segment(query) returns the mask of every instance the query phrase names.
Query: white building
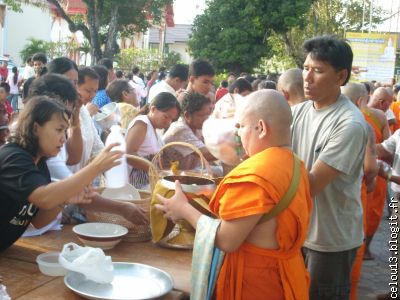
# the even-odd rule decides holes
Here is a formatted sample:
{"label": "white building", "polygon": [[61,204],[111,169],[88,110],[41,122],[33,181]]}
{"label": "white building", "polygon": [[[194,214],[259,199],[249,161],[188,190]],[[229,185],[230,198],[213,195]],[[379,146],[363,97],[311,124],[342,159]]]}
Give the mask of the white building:
{"label": "white building", "polygon": [[[165,44],[166,52],[170,52],[173,51],[179,53],[181,57],[181,61],[188,64],[194,59],[190,56],[189,51],[188,43],[192,28],[192,25],[184,24],[175,24],[175,27],[167,27],[166,29]],[[162,37],[160,37],[160,29],[154,27],[150,28],[148,38],[149,48],[154,48],[158,49],[160,44],[162,41]]]}
{"label": "white building", "polygon": [[21,58],[19,53],[27,43],[29,38],[33,38],[48,41],[51,39],[51,31],[53,19],[49,11],[45,10],[29,5],[22,4],[22,8],[23,12],[14,12],[5,6],[1,0],[0,3],[0,55],[8,56],[19,66],[23,65]]}

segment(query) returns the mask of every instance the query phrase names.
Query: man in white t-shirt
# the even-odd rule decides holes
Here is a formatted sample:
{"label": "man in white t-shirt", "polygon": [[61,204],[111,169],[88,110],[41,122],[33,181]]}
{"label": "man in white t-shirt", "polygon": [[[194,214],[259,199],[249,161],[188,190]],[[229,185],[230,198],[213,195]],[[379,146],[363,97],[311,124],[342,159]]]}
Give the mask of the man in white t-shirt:
{"label": "man in white t-shirt", "polygon": [[148,103],[149,103],[153,100],[155,96],[162,92],[167,92],[173,94],[175,97],[177,91],[185,87],[188,79],[188,66],[183,64],[177,64],[171,68],[166,79],[152,86],[149,92]]}
{"label": "man in white t-shirt", "polygon": [[363,175],[363,163],[367,139],[367,128],[363,116],[347,97],[341,94],[340,87],[348,82],[350,76],[353,56],[351,48],[346,42],[330,36],[315,37],[305,42],[303,47],[307,55],[304,65],[303,76],[305,98],[312,100],[293,106],[292,142],[293,150],[304,162],[309,171],[310,191],[313,198],[313,207],[308,236],[304,244],[303,251],[307,268],[311,275],[310,300],[339,299],[348,299],[351,286],[350,275],[357,251],[364,239],[361,199],[361,182]]}

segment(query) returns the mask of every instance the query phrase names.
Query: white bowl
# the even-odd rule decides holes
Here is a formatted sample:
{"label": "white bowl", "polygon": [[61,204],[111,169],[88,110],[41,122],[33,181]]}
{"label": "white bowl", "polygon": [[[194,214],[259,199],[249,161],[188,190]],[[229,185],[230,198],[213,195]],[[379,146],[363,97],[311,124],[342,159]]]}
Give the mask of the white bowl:
{"label": "white bowl", "polygon": [[61,265],[58,260],[60,252],[49,252],[47,253],[43,253],[37,256],[36,261],[38,264],[40,271],[44,274],[48,276],[63,276],[67,274],[68,270],[66,269],[62,266]]}
{"label": "white bowl", "polygon": [[111,128],[112,125],[118,124],[118,123],[120,119],[120,113],[117,104],[118,103],[112,102],[105,105],[101,108],[101,112],[99,112],[93,116],[93,120],[96,121],[103,130],[107,130]]}
{"label": "white bowl", "polygon": [[83,223],[85,224],[80,224],[73,227],[73,231],[83,243],[87,246],[100,248],[105,250],[110,249],[120,242],[123,237],[128,233],[128,229],[122,226],[116,224],[106,223]]}

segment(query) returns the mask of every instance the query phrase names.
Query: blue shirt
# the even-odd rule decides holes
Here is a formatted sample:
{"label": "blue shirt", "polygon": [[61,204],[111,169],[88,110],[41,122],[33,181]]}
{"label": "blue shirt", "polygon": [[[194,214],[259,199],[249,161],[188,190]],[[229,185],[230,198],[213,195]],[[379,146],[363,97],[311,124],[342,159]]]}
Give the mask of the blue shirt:
{"label": "blue shirt", "polygon": [[112,102],[109,96],[107,95],[105,90],[98,90],[96,94],[92,101],[92,103],[96,105],[99,109],[100,108],[105,105]]}

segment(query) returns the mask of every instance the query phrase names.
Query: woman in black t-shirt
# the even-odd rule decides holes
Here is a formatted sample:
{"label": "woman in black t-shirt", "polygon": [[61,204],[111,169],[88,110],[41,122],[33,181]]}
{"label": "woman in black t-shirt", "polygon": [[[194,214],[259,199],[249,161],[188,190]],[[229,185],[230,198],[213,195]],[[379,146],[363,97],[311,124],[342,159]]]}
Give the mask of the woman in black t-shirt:
{"label": "woman in black t-shirt", "polygon": [[65,132],[68,127],[69,112],[60,101],[43,96],[38,96],[29,100],[20,116],[16,130],[10,138],[8,143],[0,148],[0,251],[9,247],[22,235],[27,226],[31,223],[37,228],[43,227],[53,220],[61,210],[64,204],[76,203],[85,204],[90,203],[94,194],[88,187],[95,177],[103,172],[119,164],[118,160],[123,154],[118,151],[110,151],[114,144],[107,147],[86,167],[67,179],[57,182],[51,183],[49,174],[45,160],[50,157],[56,156],[65,142],[66,137]]}

